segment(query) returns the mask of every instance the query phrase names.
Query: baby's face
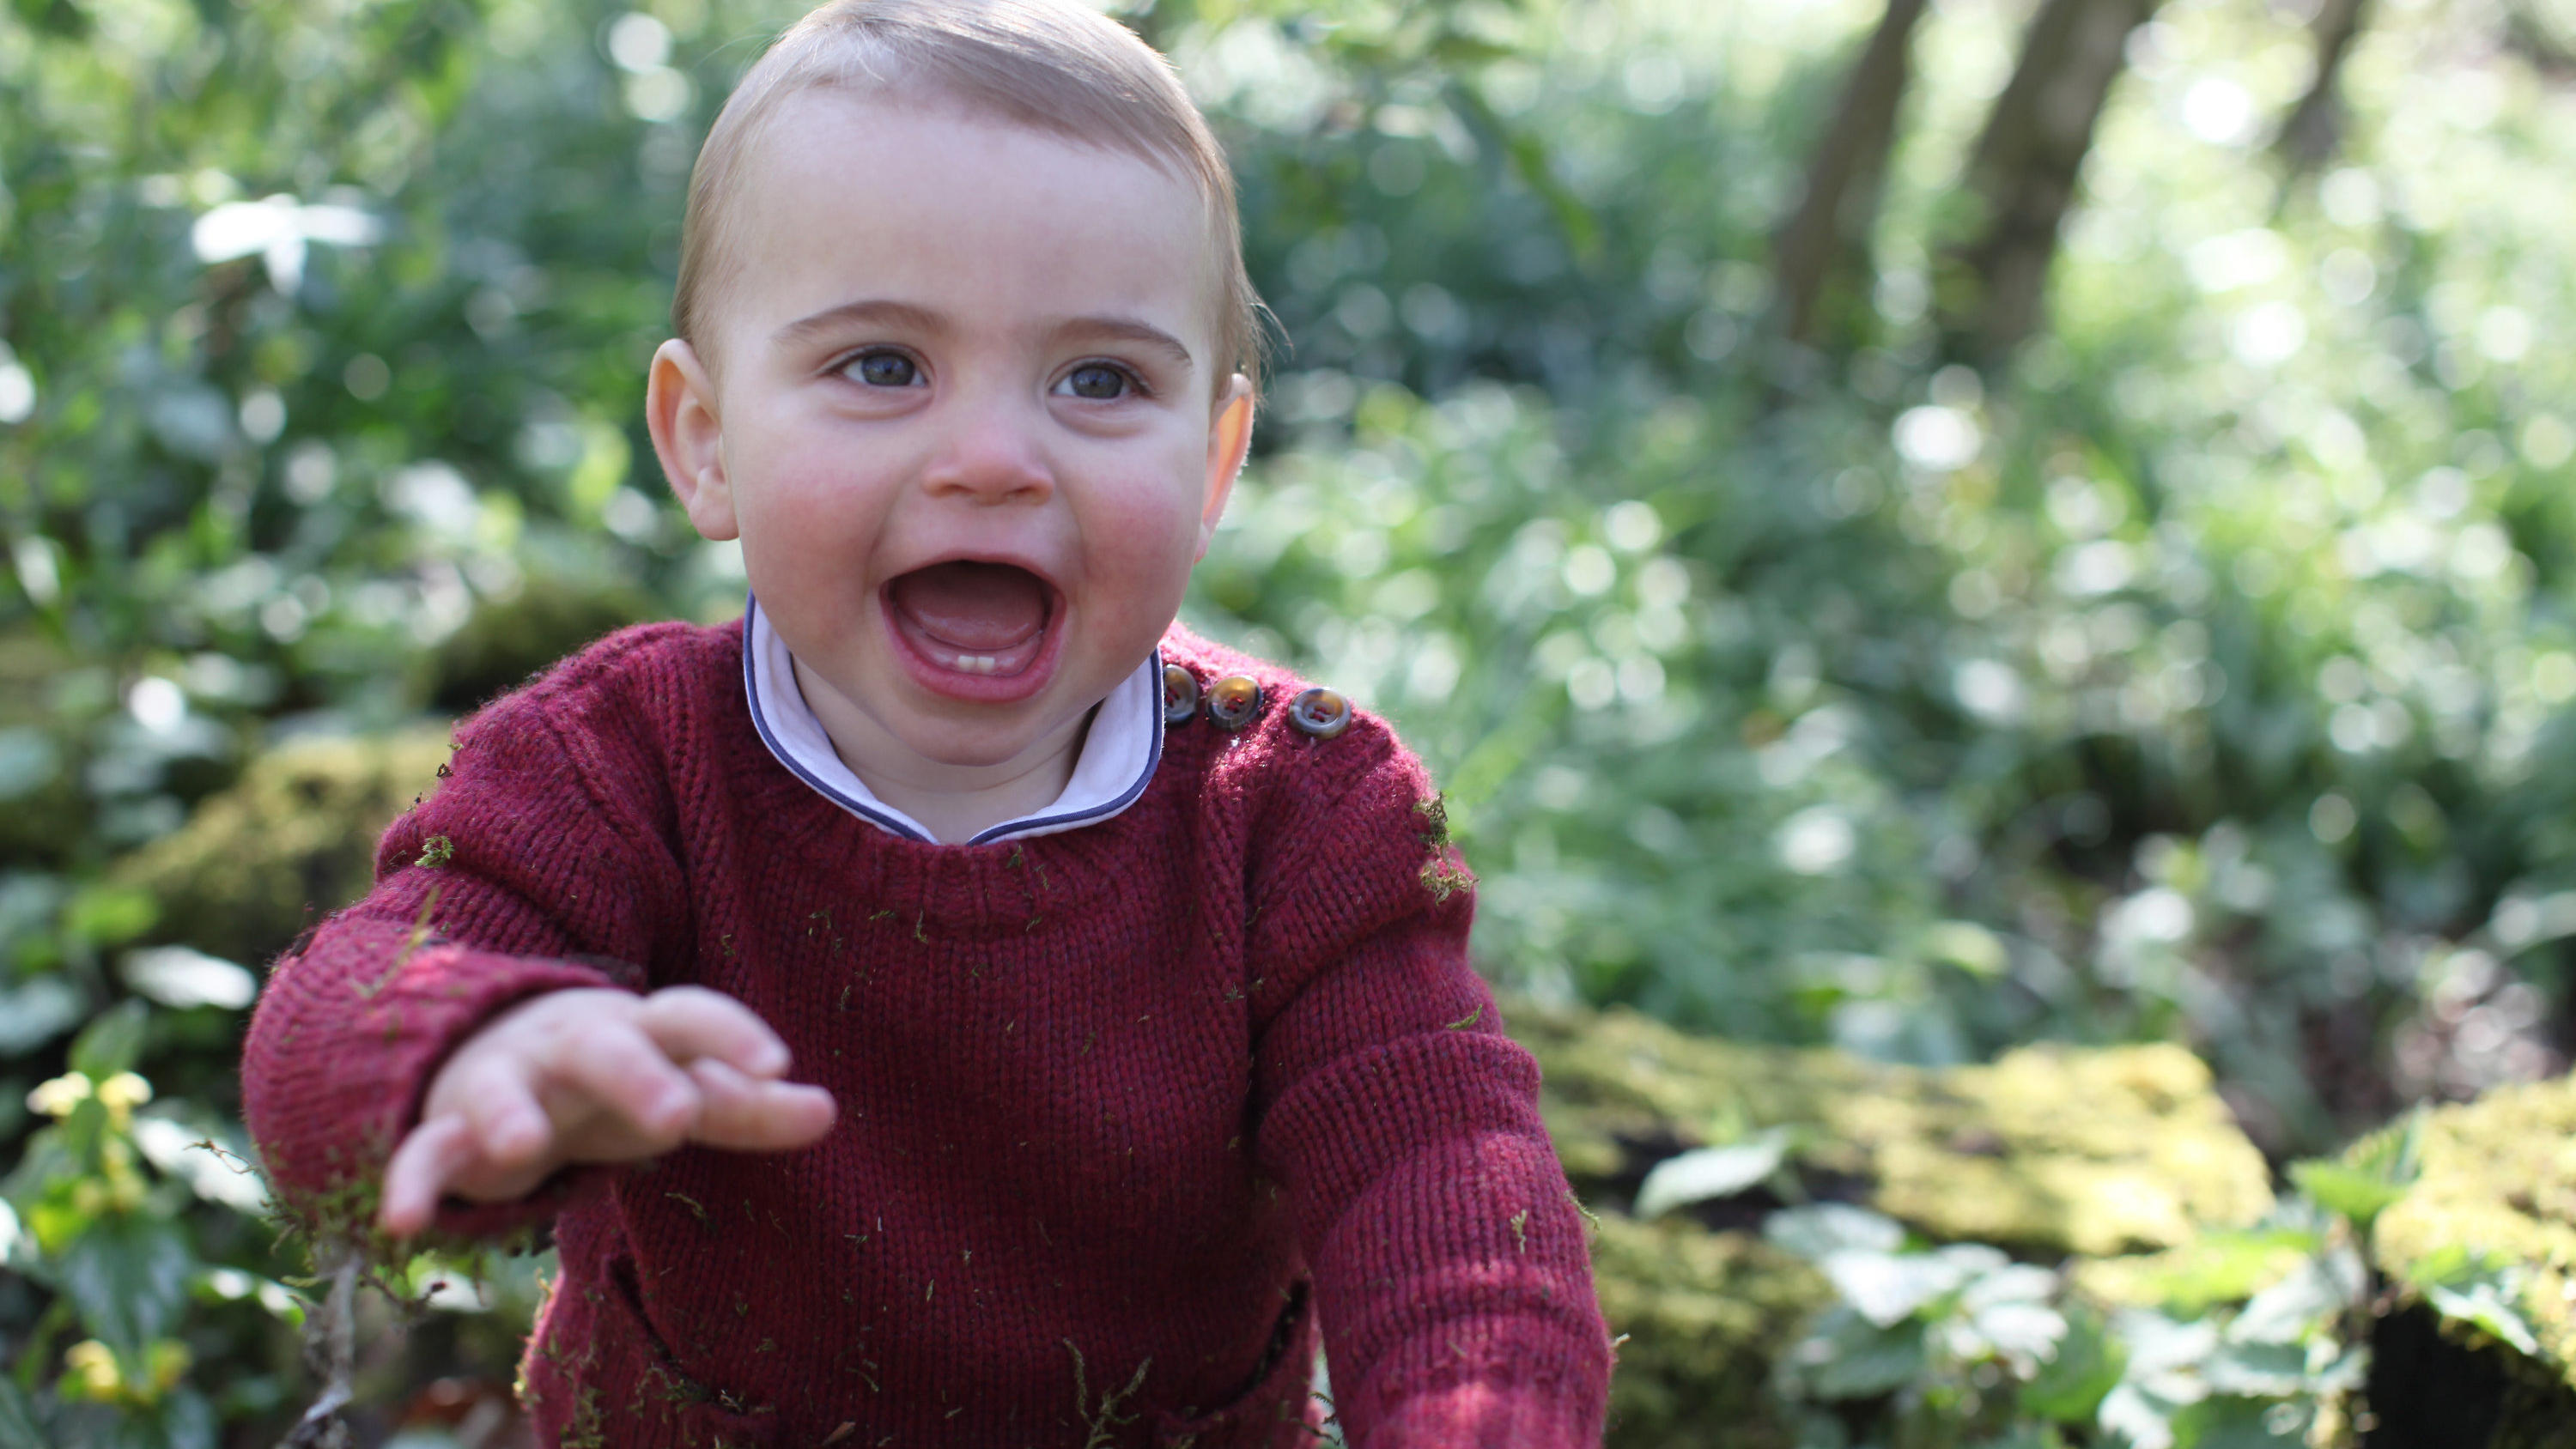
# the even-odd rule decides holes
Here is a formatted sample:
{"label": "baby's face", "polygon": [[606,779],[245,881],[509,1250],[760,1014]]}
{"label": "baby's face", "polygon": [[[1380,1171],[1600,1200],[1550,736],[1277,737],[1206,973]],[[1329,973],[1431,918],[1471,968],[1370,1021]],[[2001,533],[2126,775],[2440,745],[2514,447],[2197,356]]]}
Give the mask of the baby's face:
{"label": "baby's face", "polygon": [[1249,428],[1249,398],[1216,364],[1212,270],[1205,210],[1191,186],[1135,157],[968,113],[943,100],[814,91],[787,100],[753,148],[732,224],[735,265],[721,282],[711,328],[707,457],[680,490],[709,537],[739,536],[758,602],[805,669],[840,696],[823,717],[851,710],[924,763],[974,767],[1005,765],[1065,733],[1144,659],[1172,618],[1219,515]]}

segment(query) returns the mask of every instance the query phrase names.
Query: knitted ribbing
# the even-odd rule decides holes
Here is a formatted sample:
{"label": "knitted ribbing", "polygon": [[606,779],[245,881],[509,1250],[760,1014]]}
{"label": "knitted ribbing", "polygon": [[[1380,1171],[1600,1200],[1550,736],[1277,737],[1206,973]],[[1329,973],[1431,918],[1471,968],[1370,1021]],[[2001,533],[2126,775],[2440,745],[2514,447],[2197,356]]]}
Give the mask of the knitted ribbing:
{"label": "knitted ribbing", "polygon": [[1263,715],[1238,733],[1201,719],[1175,728],[1145,796],[1115,819],[1064,834],[976,847],[907,842],[854,819],[787,773],[756,739],[741,692],[740,629],[655,625],[616,634],[466,723],[447,780],[384,836],[376,888],[274,968],[244,1051],[245,1112],[279,1191],[319,1218],[376,1175],[445,1055],[496,1011],[531,994],[570,985],[709,985],[757,1010],[841,1109],[832,1133],[809,1150],[766,1156],[684,1148],[644,1168],[565,1173],[524,1204],[443,1210],[442,1228],[483,1235],[553,1215],[562,1267],[522,1367],[544,1443],[574,1445],[1290,1446],[1307,1444],[1305,1382],[1320,1324],[1344,1428],[1354,1446],[1597,1444],[1609,1366],[1578,1214],[1536,1114],[1536,1065],[1508,1038],[1464,951],[1472,899],[1420,767],[1373,717],[1320,741],[1284,720],[1298,680],[1175,629],[1162,647],[1203,681],[1246,672],[1264,684]]}

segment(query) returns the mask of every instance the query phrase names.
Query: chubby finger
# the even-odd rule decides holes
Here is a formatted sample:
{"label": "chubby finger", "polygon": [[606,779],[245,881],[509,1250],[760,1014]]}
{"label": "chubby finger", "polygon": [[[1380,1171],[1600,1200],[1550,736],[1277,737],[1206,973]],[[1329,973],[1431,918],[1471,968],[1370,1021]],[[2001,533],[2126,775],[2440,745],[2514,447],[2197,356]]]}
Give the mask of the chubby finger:
{"label": "chubby finger", "polygon": [[674,986],[656,992],[646,998],[637,1019],[640,1026],[672,1060],[683,1063],[705,1058],[720,1060],[750,1078],[773,1079],[786,1072],[791,1055],[776,1033],[760,1016],[737,999],[701,986]]}
{"label": "chubby finger", "polygon": [[692,1139],[708,1145],[747,1151],[780,1151],[809,1145],[829,1132],[838,1111],[829,1092],[814,1086],[751,1079],[712,1059],[700,1059],[687,1069],[699,1088],[702,1106]]}
{"label": "chubby finger", "polygon": [[446,1114],[427,1119],[406,1136],[386,1166],[382,1186],[379,1223],[385,1232],[397,1238],[408,1238],[429,1226],[444,1188],[477,1159],[480,1153],[472,1123],[462,1114]]}
{"label": "chubby finger", "polygon": [[548,1072],[549,1083],[631,1126],[649,1152],[664,1150],[684,1139],[697,1117],[700,1105],[697,1085],[668,1058],[659,1044],[627,1022],[610,1022],[563,1036]]}
{"label": "chubby finger", "polygon": [[553,1124],[526,1080],[507,1063],[497,1059],[482,1063],[458,1078],[444,1095],[453,1102],[469,1126],[483,1158],[500,1168],[518,1168],[536,1161],[552,1148],[556,1134]]}

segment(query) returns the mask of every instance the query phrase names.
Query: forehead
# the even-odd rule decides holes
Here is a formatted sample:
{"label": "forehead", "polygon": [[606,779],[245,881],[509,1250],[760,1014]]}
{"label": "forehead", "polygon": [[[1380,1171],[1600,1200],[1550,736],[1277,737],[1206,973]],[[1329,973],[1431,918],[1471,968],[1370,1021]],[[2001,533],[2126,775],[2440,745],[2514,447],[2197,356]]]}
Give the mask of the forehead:
{"label": "forehead", "polygon": [[1207,207],[1192,184],[1144,157],[983,113],[948,96],[814,87],[784,99],[749,146],[724,230],[730,235],[722,330],[757,333],[865,296],[898,300],[995,327],[1107,312],[1131,313],[1193,339],[1194,352],[1212,333],[1216,280]]}

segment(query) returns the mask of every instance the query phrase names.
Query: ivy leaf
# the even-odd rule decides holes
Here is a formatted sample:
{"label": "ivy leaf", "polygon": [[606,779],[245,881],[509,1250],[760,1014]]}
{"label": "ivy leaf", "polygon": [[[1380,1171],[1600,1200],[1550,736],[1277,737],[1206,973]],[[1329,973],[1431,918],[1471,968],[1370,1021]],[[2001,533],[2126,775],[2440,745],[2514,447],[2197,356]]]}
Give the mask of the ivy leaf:
{"label": "ivy leaf", "polygon": [[1648,1220],[1684,1205],[1734,1196],[1762,1183],[1781,1167],[1786,1157],[1789,1136],[1778,1128],[1727,1145],[1690,1150],[1656,1164],[1641,1183],[1633,1214]]}
{"label": "ivy leaf", "polygon": [[148,1344],[167,1335],[185,1298],[188,1283],[197,1266],[193,1254],[174,1224],[131,1214],[116,1214],[101,1218],[58,1256],[58,1278],[90,1333],[127,1361],[140,1361]]}

